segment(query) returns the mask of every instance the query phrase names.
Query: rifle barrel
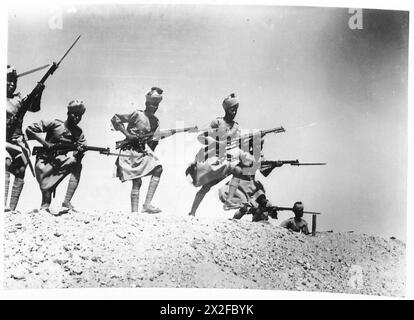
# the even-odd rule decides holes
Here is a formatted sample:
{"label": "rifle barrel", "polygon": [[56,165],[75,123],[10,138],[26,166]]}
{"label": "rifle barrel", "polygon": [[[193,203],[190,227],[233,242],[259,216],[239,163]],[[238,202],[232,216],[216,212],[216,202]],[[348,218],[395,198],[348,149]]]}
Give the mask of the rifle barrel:
{"label": "rifle barrel", "polygon": [[58,63],[57,64],[57,68],[63,60],[67,55],[73,47],[78,41],[80,39],[81,35],[79,35],[70,47],[65,53]]}
{"label": "rifle barrel", "polygon": [[88,146],[86,148],[87,151],[92,151],[105,152],[109,152],[109,148],[100,147]]}
{"label": "rifle barrel", "polygon": [[297,162],[299,163],[292,163],[290,164],[294,166],[309,165],[325,165],[328,163],[303,163]]}

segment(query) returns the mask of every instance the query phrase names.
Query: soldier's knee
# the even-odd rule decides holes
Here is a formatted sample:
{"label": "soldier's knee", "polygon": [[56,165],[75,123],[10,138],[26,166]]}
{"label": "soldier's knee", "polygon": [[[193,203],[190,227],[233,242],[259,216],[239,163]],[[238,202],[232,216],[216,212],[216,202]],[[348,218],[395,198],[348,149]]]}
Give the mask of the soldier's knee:
{"label": "soldier's knee", "polygon": [[237,166],[235,167],[234,167],[231,173],[235,176],[235,177],[240,178],[243,176],[243,169],[241,167]]}
{"label": "soldier's knee", "polygon": [[19,178],[23,179],[25,175],[26,168],[27,167],[23,166],[19,168],[18,168],[15,173],[15,177],[18,178]]}
{"label": "soldier's knee", "polygon": [[82,168],[83,168],[82,164],[78,163],[80,164],[78,164],[74,167],[72,172],[73,174],[74,175],[78,177],[80,177],[81,171],[82,173]]}
{"label": "soldier's knee", "polygon": [[161,166],[157,166],[154,170],[153,175],[157,177],[160,177],[163,171],[163,167],[160,165]]}
{"label": "soldier's knee", "polygon": [[9,171],[11,164],[11,160],[10,158],[6,158],[5,161],[5,170],[8,171]]}
{"label": "soldier's knee", "polygon": [[132,189],[140,189],[140,188],[142,184],[142,180],[140,179],[136,179],[132,180]]}

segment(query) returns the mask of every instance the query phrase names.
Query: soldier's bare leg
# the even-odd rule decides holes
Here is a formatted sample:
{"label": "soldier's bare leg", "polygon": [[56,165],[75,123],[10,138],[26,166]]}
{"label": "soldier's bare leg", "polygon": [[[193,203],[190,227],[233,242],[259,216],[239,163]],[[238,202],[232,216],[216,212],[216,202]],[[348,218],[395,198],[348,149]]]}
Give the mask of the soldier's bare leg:
{"label": "soldier's bare leg", "polygon": [[212,182],[201,187],[201,189],[197,192],[192,205],[191,212],[188,214],[191,216],[195,216],[195,214],[200,204],[204,198],[206,194],[210,191],[211,187],[217,184],[219,182]]}
{"label": "soldier's bare leg", "polygon": [[139,198],[140,188],[142,184],[142,180],[139,178],[137,179],[133,179],[132,182],[132,186],[130,198],[131,198],[131,213],[133,214],[137,214],[138,212]]}
{"label": "soldier's bare leg", "polygon": [[224,204],[223,205],[223,209],[225,210],[238,209],[242,206],[232,201],[234,195],[238,188],[240,181],[243,176],[243,169],[239,166],[237,166],[233,168],[232,173],[233,175],[231,180],[229,184],[229,190],[227,198]]}
{"label": "soldier's bare leg", "polygon": [[162,211],[161,209],[154,207],[151,203],[152,200],[159,183],[161,174],[162,174],[163,170],[162,165],[155,167],[152,173],[152,176],[149,185],[145,201],[143,207],[143,212],[152,213],[158,213]]}
{"label": "soldier's bare leg", "polygon": [[67,190],[64,201],[62,204],[62,206],[68,209],[73,210],[74,210],[74,206],[70,203],[76,190],[79,184],[80,179],[81,175],[82,166],[78,164],[76,171],[71,174],[69,181]]}
{"label": "soldier's bare leg", "polygon": [[237,209],[241,207],[240,205],[233,202],[232,201],[234,195],[237,190],[238,187],[240,182],[240,178],[233,176],[229,184],[229,189],[228,196],[224,204],[223,205],[224,210]]}

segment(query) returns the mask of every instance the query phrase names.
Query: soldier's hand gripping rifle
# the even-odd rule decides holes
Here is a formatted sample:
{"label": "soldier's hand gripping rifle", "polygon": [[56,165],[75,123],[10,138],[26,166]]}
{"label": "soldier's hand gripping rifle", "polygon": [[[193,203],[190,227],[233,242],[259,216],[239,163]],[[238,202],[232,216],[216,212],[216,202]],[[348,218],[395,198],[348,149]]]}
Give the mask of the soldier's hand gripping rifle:
{"label": "soldier's hand gripping rifle", "polygon": [[[231,150],[238,148],[246,151],[250,151],[253,147],[253,150],[256,149],[260,152],[262,146],[261,141],[264,136],[270,133],[282,133],[286,131],[282,126],[273,128],[262,130],[256,132],[252,132],[245,134],[233,139],[228,136],[226,137],[220,129],[216,130],[206,130],[204,133],[205,136],[209,136],[216,140],[216,143],[212,143],[206,146],[200,150],[196,157],[197,161],[202,162],[212,157],[217,157],[221,159],[225,158]],[[223,143],[226,146],[223,149]],[[255,152],[252,153],[256,154]]]}
{"label": "soldier's hand gripping rifle", "polygon": [[177,133],[184,132],[192,132],[198,130],[197,126],[192,127],[188,127],[176,129],[163,130],[153,133],[149,133],[137,136],[135,140],[130,140],[126,139],[116,142],[116,149],[121,149],[131,145],[139,145],[144,151],[145,145],[151,141],[158,141],[171,136]]}
{"label": "soldier's hand gripping rifle", "polygon": [[[34,99],[41,93],[44,87],[44,84],[49,76],[53,74],[59,66],[60,64],[73,47],[77,42],[81,36],[80,34],[63,56],[58,63],[54,62],[53,63],[45,74],[37,84],[30,94],[23,100],[23,104],[16,114],[8,119],[6,124],[7,132],[13,132],[20,123],[25,115]],[[33,73],[33,70],[29,71]],[[22,76],[23,74],[18,75]]]}

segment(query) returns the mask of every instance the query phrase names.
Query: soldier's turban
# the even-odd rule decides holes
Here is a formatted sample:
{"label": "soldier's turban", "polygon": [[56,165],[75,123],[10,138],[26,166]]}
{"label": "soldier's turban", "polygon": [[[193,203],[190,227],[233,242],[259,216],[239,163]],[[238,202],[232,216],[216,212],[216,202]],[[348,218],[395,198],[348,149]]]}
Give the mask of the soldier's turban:
{"label": "soldier's turban", "polygon": [[293,211],[295,212],[299,211],[303,211],[304,210],[304,206],[302,202],[295,202],[294,206],[293,207]]}
{"label": "soldier's turban", "polygon": [[232,107],[237,105],[238,107],[239,103],[239,102],[234,93],[231,94],[225,98],[222,104],[225,111]]}
{"label": "soldier's turban", "polygon": [[12,66],[8,65],[7,66],[7,81],[17,81],[17,73],[16,71]]}
{"label": "soldier's turban", "polygon": [[81,100],[73,100],[71,101],[70,101],[67,108],[68,108],[68,112],[79,114],[85,114],[83,113],[87,110],[86,109],[84,105],[84,102]]}
{"label": "soldier's turban", "polygon": [[151,105],[154,104],[159,104],[162,100],[163,97],[162,96],[163,90],[157,87],[152,87],[150,91],[149,90],[145,96],[146,100],[147,103]]}

